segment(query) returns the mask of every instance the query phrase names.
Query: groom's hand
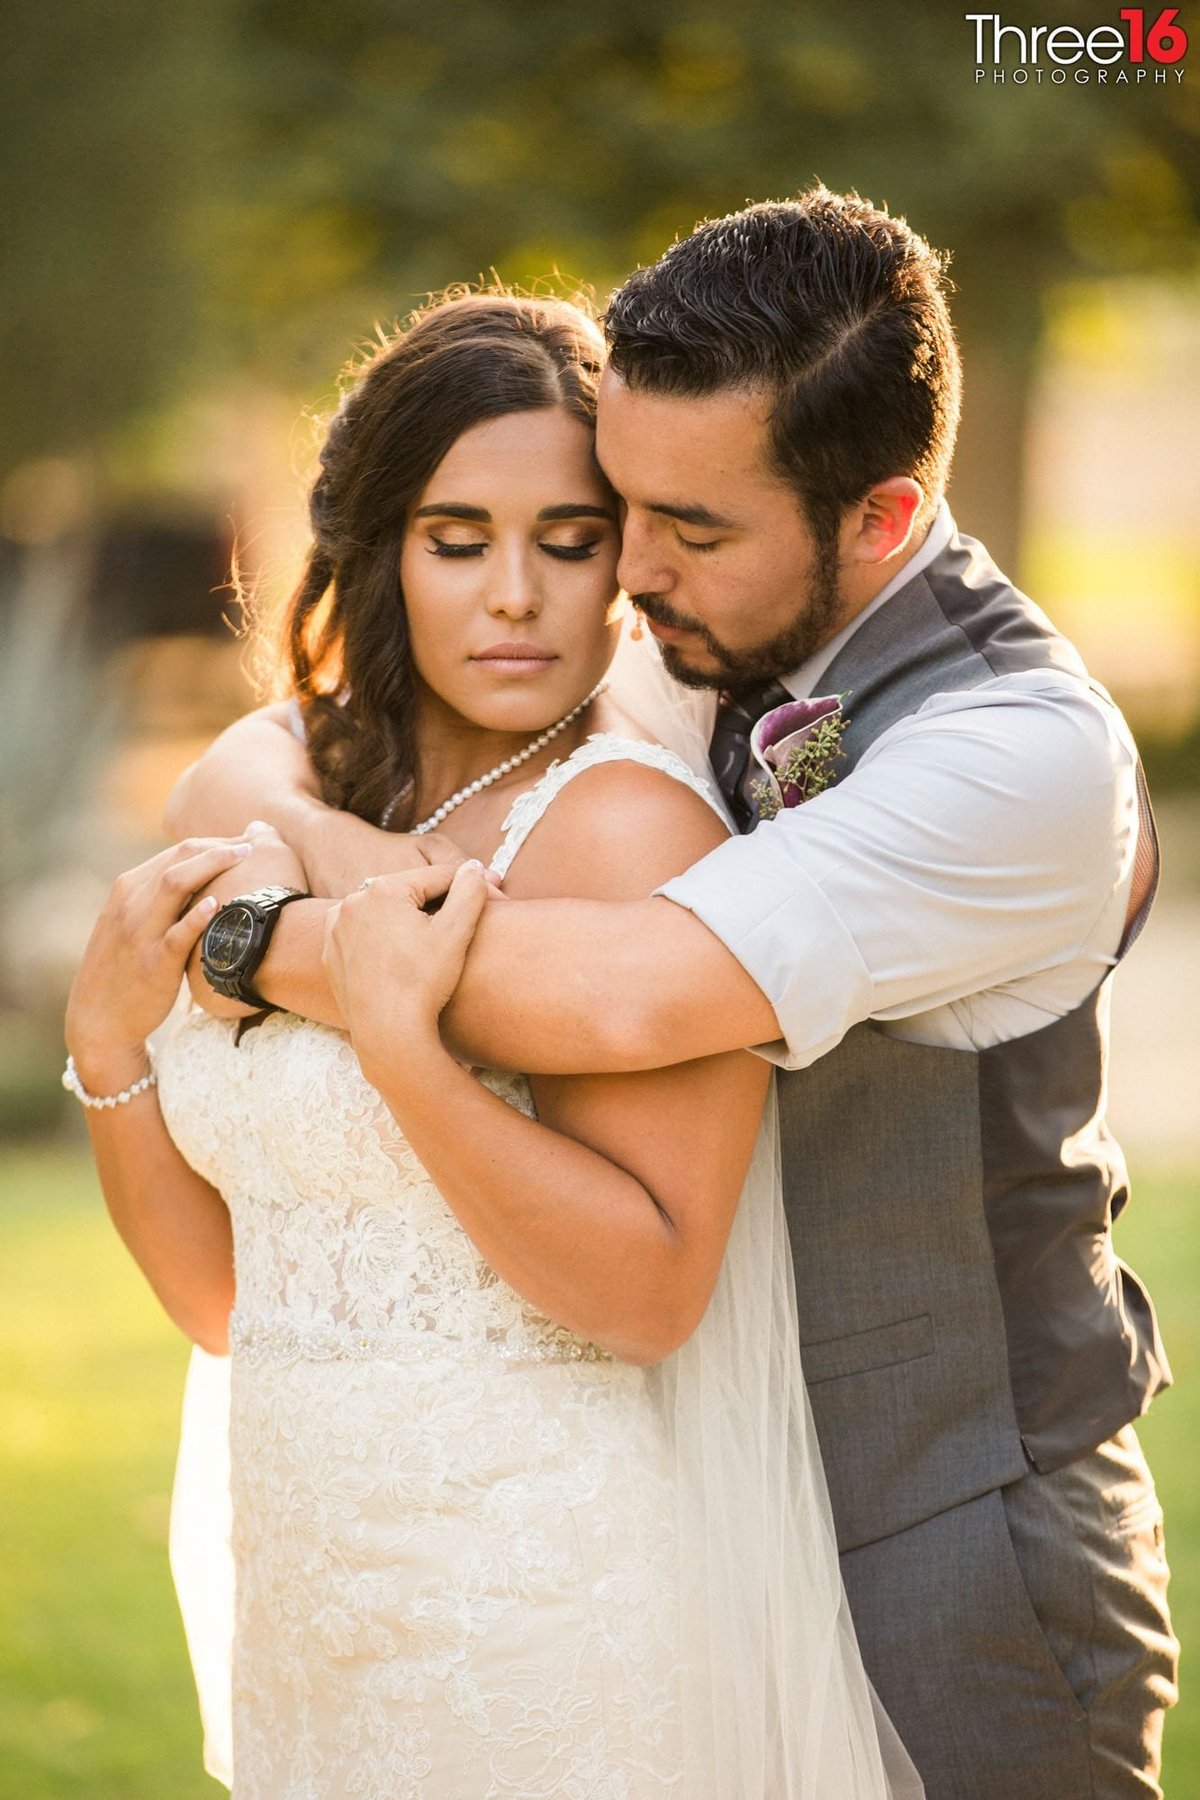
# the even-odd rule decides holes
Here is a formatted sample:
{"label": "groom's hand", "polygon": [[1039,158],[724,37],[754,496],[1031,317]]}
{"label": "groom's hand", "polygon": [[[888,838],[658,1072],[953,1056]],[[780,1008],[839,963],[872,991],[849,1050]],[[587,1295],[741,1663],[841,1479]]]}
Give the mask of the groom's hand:
{"label": "groom's hand", "polygon": [[309,890],[318,897],[340,898],[357,890],[367,877],[411,873],[433,865],[453,869],[466,860],[466,853],[444,832],[430,832],[417,837],[382,830],[357,816],[328,807],[319,801],[309,801],[300,818],[301,842],[297,845],[307,874]]}
{"label": "groom's hand", "polygon": [[307,888],[316,896],[337,898],[356,890],[366,876],[407,872],[433,864],[456,866],[465,855],[448,835],[433,831],[418,838],[382,831],[367,821],[323,803],[306,749],[292,730],[286,705],[262,707],[229,727],[178,780],[168,801],[164,823],[170,837],[236,834],[249,818],[267,821],[301,859]]}

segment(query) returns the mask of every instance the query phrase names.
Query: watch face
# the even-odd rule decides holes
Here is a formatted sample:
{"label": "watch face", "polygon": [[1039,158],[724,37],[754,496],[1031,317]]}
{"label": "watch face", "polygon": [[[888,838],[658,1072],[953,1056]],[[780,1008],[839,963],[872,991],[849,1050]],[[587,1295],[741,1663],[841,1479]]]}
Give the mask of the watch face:
{"label": "watch face", "polygon": [[251,946],[256,918],[246,907],[231,905],[221,911],[207,928],[204,943],[204,958],[217,975],[228,975],[237,971]]}

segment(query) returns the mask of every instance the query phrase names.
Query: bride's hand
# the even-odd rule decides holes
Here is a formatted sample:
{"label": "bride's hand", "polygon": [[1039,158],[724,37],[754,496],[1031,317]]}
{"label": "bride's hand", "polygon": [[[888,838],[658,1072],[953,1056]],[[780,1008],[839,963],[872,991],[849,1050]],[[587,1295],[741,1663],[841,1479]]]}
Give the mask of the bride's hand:
{"label": "bride's hand", "polygon": [[[467,860],[453,869],[441,866],[373,878],[330,911],[325,930],[323,966],[361,1056],[372,1045],[384,1054],[417,1032],[436,1035],[437,1019],[458,984],[469,945],[491,890],[482,864]],[[423,910],[439,898],[443,901],[436,913]]]}
{"label": "bride's hand", "polygon": [[95,1094],[121,1090],[146,1071],[145,1038],[163,1021],[177,998],[189,954],[219,902],[211,897],[193,904],[194,895],[247,857],[253,847],[243,839],[191,838],[160,853],[118,877],[94,927],[70,993],[65,1024],[66,1040],[84,1086]]}

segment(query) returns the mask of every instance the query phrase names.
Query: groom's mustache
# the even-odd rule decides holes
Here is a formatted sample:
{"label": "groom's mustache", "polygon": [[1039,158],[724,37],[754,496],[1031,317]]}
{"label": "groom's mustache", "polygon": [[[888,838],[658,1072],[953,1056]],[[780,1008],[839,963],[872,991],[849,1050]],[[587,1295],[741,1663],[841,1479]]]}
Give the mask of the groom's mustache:
{"label": "groom's mustache", "polygon": [[[653,594],[631,595],[632,602],[650,621],[671,629],[689,633],[698,638],[708,652],[728,669],[732,671],[736,665],[728,650],[700,621],[682,616],[660,596]],[[670,662],[668,647],[660,645],[660,653]]]}
{"label": "groom's mustache", "polygon": [[631,596],[632,604],[650,620],[667,628],[695,633],[706,637],[705,628],[696,620],[686,618],[679,614],[659,596],[641,594]]}

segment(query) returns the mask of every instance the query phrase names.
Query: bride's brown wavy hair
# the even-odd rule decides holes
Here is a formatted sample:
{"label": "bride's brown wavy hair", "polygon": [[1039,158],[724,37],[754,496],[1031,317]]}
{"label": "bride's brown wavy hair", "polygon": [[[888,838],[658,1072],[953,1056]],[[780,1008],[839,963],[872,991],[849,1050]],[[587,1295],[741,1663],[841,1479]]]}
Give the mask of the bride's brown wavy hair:
{"label": "bride's brown wavy hair", "polygon": [[488,289],[446,297],[421,310],[356,370],[328,429],[309,503],[312,540],[303,575],[286,612],[283,647],[304,719],[310,755],[325,801],[374,821],[398,794],[392,824],[403,831],[411,822],[416,770],[414,666],[398,566],[409,512],[441,461],[463,432],[484,421],[515,412],[561,406],[592,428],[605,345],[592,317],[573,301]]}

